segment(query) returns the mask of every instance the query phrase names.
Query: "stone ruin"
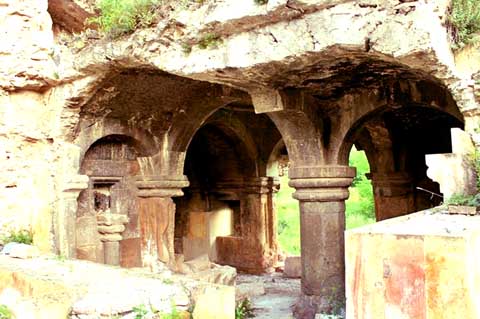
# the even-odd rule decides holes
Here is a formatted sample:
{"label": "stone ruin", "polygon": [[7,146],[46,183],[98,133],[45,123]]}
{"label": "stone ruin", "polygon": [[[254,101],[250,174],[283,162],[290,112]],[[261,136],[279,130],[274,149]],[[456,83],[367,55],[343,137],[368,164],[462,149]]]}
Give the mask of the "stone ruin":
{"label": "stone ruin", "polygon": [[[451,128],[465,129],[476,142],[479,112],[479,65],[474,56],[451,51],[446,23],[449,1],[307,0],[298,1],[272,0],[263,5],[250,1],[222,0],[165,9],[159,22],[118,38],[103,38],[97,31],[85,29],[84,20],[97,14],[90,0],[0,0],[3,36],[0,51],[0,228],[31,229],[35,245],[42,251],[105,264],[156,269],[163,266],[180,272],[183,262],[207,255],[210,261],[252,273],[263,273],[275,265],[278,255],[275,204],[278,171],[272,168],[288,154],[290,185],[296,189],[294,196],[301,205],[302,307],[321,311],[332,289],[343,299],[345,283],[344,240],[344,204],[356,170],[348,165],[348,155],[353,145],[366,153],[370,165],[377,221],[433,207],[441,202],[418,188],[440,193],[443,188],[427,174],[426,155],[452,153]],[[219,40],[215,46],[204,48],[199,42],[212,33]]]}

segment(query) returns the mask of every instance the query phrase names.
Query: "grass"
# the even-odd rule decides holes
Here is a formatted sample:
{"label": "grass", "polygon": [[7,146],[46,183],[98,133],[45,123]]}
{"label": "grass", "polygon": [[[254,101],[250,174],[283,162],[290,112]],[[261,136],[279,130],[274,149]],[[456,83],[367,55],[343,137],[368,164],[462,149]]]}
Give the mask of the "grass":
{"label": "grass", "polygon": [[[346,228],[350,229],[373,223],[375,222],[374,212],[373,193],[370,181],[365,177],[365,173],[369,173],[369,164],[363,151],[358,151],[353,147],[350,156],[350,165],[357,167],[357,176],[354,180],[353,185],[350,189],[350,197],[346,202]],[[280,178],[281,186],[276,198],[278,226],[278,238],[279,244],[283,251],[292,255],[300,255],[300,222],[298,201],[292,198],[294,190],[288,186],[288,177],[285,176]]]}
{"label": "grass", "polygon": [[117,37],[121,35],[129,33],[139,27],[145,27],[152,24],[156,16],[155,11],[162,0],[99,0],[97,3],[97,7],[100,11],[100,16],[88,20],[90,21],[88,22],[97,25],[100,31],[113,37]]}
{"label": "grass", "polygon": [[463,47],[466,45],[478,42],[480,37],[480,5],[478,0],[453,0],[450,12],[451,11],[447,18],[447,23],[453,42],[453,48],[458,49]]}

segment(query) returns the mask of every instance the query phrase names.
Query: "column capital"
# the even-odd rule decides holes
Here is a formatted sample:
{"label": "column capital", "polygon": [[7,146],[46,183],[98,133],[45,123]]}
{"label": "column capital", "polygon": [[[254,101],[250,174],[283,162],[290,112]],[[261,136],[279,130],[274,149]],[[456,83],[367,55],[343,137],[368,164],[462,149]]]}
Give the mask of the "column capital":
{"label": "column capital", "polygon": [[293,195],[294,198],[304,202],[319,202],[342,201],[349,197],[348,188],[351,184],[356,174],[356,169],[352,167],[346,166],[331,165],[327,166],[294,167],[289,170],[289,178],[290,176],[289,186],[293,187],[297,190]]}
{"label": "column capital", "polygon": [[137,195],[140,197],[176,197],[183,196],[182,188],[188,187],[189,182],[186,176],[157,176],[150,175],[146,176],[136,176]]}

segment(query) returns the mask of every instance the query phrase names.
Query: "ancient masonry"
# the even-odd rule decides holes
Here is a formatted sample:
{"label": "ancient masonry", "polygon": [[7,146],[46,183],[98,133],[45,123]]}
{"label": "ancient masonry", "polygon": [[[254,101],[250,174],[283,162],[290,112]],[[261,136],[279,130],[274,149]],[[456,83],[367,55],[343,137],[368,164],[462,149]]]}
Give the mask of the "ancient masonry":
{"label": "ancient masonry", "polygon": [[[157,24],[115,39],[101,38],[96,31],[83,30],[83,21],[95,13],[90,0],[0,0],[1,41],[0,53],[0,229],[31,229],[38,248],[70,257],[127,267],[177,267],[179,255],[187,261],[207,253],[211,261],[253,273],[261,273],[276,264],[277,252],[274,195],[278,188],[275,165],[288,152],[290,185],[295,188],[301,211],[302,291],[304,303],[321,309],[333,292],[343,297],[345,284],[344,239],[344,202],[356,170],[348,165],[348,155],[352,145],[366,152],[371,168],[377,220],[382,220],[438,205],[419,187],[439,193],[442,186],[428,176],[425,154],[452,153],[451,128],[465,129],[477,141],[480,57],[474,49],[452,54],[445,22],[449,1],[313,0],[272,0],[263,5],[247,0],[210,0],[169,11]],[[213,34],[217,40],[212,46],[197,45],[201,39]]]}

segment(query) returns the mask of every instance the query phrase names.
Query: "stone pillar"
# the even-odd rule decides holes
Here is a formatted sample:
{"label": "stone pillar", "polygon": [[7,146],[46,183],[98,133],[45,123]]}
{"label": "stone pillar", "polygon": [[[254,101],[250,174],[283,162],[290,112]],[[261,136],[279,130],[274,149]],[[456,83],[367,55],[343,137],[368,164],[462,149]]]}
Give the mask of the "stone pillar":
{"label": "stone pillar", "polygon": [[172,197],[183,196],[182,188],[187,187],[189,183],[185,176],[176,178],[161,176],[142,176],[137,179],[136,185],[138,189],[137,198],[137,202],[139,214],[139,225],[141,238],[142,262],[143,266],[149,267],[154,271],[157,267],[157,262],[159,261],[173,267],[175,262],[174,249],[175,207]]}
{"label": "stone pillar", "polygon": [[62,193],[60,195],[57,215],[55,219],[55,237],[58,254],[67,258],[76,258],[76,214],[78,205],[77,202],[78,197],[81,191],[88,188],[89,177],[85,175],[75,175],[69,179],[69,181],[64,184]]}
{"label": "stone pillar", "polygon": [[252,266],[260,272],[264,271],[268,268],[273,267],[277,260],[277,250],[278,244],[276,238],[277,227],[276,214],[273,204],[273,194],[279,189],[279,181],[272,177],[260,177],[258,178],[251,178],[244,181],[244,199],[243,207],[244,215],[242,219],[242,227],[245,231],[243,236],[251,245],[254,249],[253,254],[256,255],[256,261]]}
{"label": "stone pillar", "polygon": [[314,313],[326,310],[333,306],[331,302],[341,302],[344,298],[345,285],[344,272],[345,268],[344,255],[345,201],[349,195],[348,188],[351,184],[355,175],[355,168],[344,166],[335,166],[292,167],[289,172],[290,181],[289,185],[297,190],[292,197],[300,201],[302,278],[302,299],[298,307],[313,307]]}
{"label": "stone pillar", "polygon": [[119,242],[123,239],[121,234],[125,229],[124,224],[128,223],[129,219],[127,215],[106,213],[97,215],[98,232],[100,233],[100,239],[103,243],[104,259],[104,264],[115,265],[120,265],[120,244]]}
{"label": "stone pillar", "polygon": [[388,173],[371,173],[369,176],[372,182],[375,205],[375,212],[377,221],[399,216],[415,211],[415,202],[414,191],[412,181],[408,174],[401,172],[392,172]]}

